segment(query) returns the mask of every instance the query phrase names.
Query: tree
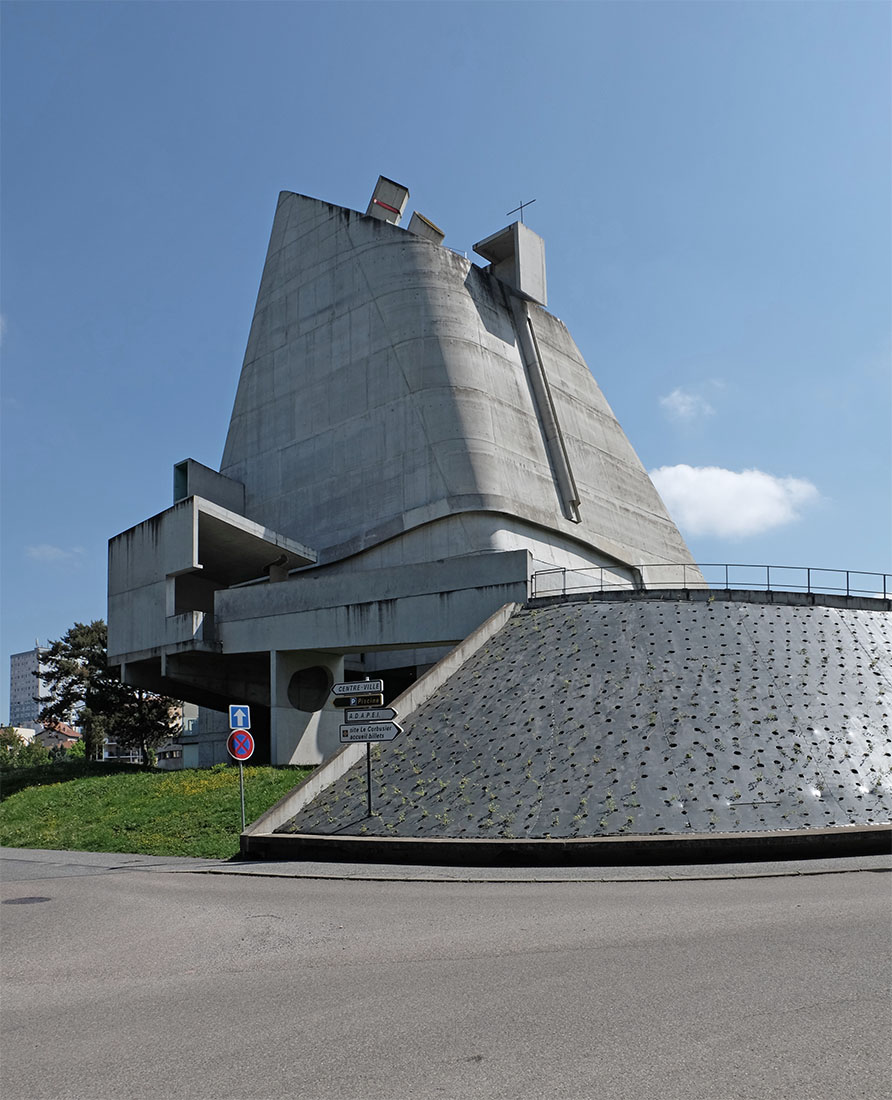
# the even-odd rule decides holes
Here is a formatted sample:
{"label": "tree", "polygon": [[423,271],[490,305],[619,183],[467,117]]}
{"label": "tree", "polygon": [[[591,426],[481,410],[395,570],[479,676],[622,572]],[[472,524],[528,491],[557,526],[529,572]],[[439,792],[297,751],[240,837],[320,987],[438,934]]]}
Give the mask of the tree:
{"label": "tree", "polygon": [[86,759],[101,759],[104,741],[111,740],[125,747],[140,747],[144,764],[149,762],[151,749],[171,737],[173,719],[179,705],[175,700],[152,694],[123,683],[107,665],[107,627],[102,619],[89,624],[75,623],[60,640],[52,642],[44,660],[43,679],[50,693],[39,701],[46,704],[40,713],[40,721],[50,724],[62,721],[81,726]]}
{"label": "tree", "polygon": [[60,640],[52,642],[44,660],[43,679],[50,693],[38,699],[44,706],[39,715],[40,721],[50,725],[63,721],[81,727],[86,759],[101,758],[106,732],[108,714],[115,712],[122,685],[111,673],[106,664],[107,628],[103,620],[97,620],[89,624],[75,623]]}
{"label": "tree", "polygon": [[79,739],[68,746],[64,751],[65,758],[69,760],[82,760],[86,758],[85,746],[82,739]]}
{"label": "tree", "polygon": [[0,729],[0,767],[7,769],[21,768],[39,766],[50,762],[50,752],[38,741],[27,741],[11,726]]}
{"label": "tree", "polygon": [[174,728],[179,716],[179,703],[167,697],[155,695],[137,688],[114,717],[110,728],[112,737],[121,748],[139,748],[144,765],[153,762],[155,749],[174,735]]}

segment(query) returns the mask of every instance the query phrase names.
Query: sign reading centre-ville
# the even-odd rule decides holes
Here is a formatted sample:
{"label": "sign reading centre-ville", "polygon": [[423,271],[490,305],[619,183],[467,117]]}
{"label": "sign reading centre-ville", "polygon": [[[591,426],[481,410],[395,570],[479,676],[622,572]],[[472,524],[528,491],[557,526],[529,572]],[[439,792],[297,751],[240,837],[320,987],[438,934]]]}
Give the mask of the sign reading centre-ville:
{"label": "sign reading centre-ville", "polygon": [[382,693],[384,690],[384,683],[382,679],[368,680],[335,683],[331,689],[331,693],[336,696],[340,696],[373,693]]}

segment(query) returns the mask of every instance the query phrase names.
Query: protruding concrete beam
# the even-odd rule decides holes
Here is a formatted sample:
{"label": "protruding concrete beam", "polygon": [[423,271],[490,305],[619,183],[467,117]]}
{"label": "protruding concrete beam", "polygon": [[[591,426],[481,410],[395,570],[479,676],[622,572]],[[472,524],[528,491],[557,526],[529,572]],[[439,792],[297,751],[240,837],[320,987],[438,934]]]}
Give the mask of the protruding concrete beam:
{"label": "protruding concrete beam", "polygon": [[225,476],[190,458],[175,464],[173,480],[173,503],[177,504],[191,496],[197,496],[213,502],[235,513],[244,514],[245,502],[245,484]]}
{"label": "protruding concrete beam", "polygon": [[409,232],[422,237],[437,244],[441,244],[446,234],[437,226],[418,212],[414,211],[407,228]]}
{"label": "protruding concrete beam", "polygon": [[532,299],[543,306],[547,305],[547,300],[544,240],[522,223],[516,222],[473,246],[474,251],[492,264],[491,270],[494,275],[523,297]]}
{"label": "protruding concrete beam", "polygon": [[400,221],[409,197],[408,188],[380,175],[366,213],[367,215],[397,225]]}

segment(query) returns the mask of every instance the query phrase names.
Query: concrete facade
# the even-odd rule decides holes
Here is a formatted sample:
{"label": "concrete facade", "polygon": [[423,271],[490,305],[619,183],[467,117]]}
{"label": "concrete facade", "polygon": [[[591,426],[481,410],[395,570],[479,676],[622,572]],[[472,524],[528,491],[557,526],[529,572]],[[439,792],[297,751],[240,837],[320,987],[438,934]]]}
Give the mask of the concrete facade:
{"label": "concrete facade", "polygon": [[[610,560],[628,571],[646,562],[689,562],[688,550],[564,325],[534,301],[447,248],[379,220],[298,195],[281,194],[220,472],[245,487],[245,514],[316,549],[321,565],[365,554],[364,563],[394,565],[504,549],[547,541],[542,562],[551,564],[556,551],[594,565]],[[555,458],[562,446],[574,484],[565,491],[558,482]],[[533,290],[544,293],[544,275],[536,269]]]}
{"label": "concrete facade", "polygon": [[189,459],[175,467],[173,508],[110,541],[109,653],[126,680],[219,710],[236,700],[256,707],[259,753],[277,763],[317,763],[337,748],[338,713],[327,703],[305,711],[293,701],[299,685],[315,677],[352,678],[399,669],[403,680],[424,669],[505,603],[525,600],[529,576],[538,569],[605,567],[613,584],[647,588],[649,566],[661,565],[660,584],[667,584],[666,567],[693,565],[689,552],[563,323],[546,311],[544,244],[528,227],[516,223],[488,237],[477,248],[491,266],[483,269],[439,243],[443,232],[421,215],[399,228],[409,191],[382,177],[366,214],[284,191],[280,196],[219,473]]}

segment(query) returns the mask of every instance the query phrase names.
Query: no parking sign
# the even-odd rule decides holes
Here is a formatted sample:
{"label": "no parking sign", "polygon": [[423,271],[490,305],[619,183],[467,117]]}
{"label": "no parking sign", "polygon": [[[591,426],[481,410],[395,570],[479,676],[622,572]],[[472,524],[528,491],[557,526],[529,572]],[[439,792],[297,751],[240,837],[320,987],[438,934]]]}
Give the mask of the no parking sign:
{"label": "no parking sign", "polygon": [[240,762],[244,762],[253,754],[255,746],[254,740],[250,731],[243,729],[238,729],[231,732],[227,740],[227,750],[234,759]]}
{"label": "no parking sign", "polygon": [[239,780],[241,811],[242,830],[244,833],[245,823],[244,773],[242,764],[251,757],[255,748],[254,738],[250,731],[250,707],[234,704],[229,706],[231,731],[226,743],[227,750],[232,758],[239,763]]}

